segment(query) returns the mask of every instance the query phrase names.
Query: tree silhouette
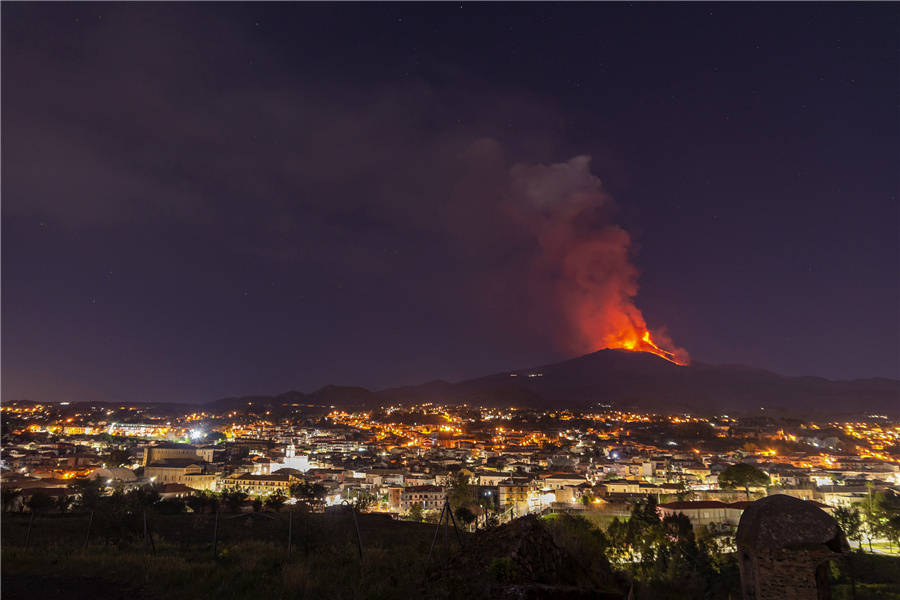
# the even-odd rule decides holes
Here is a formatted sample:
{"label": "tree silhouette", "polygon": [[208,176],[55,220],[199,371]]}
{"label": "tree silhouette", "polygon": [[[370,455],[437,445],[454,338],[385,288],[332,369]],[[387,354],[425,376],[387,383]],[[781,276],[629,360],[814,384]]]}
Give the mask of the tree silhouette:
{"label": "tree silhouette", "polygon": [[2,507],[4,512],[10,511],[14,508],[18,501],[22,496],[22,490],[18,488],[13,488],[9,487],[0,489],[0,500],[2,500]]}
{"label": "tree silhouette", "polygon": [[862,525],[861,517],[858,509],[851,507],[839,507],[834,510],[833,515],[846,536],[848,540],[856,541],[858,545],[862,543],[862,533],[861,529]]}
{"label": "tree silhouette", "polygon": [[107,467],[114,468],[125,466],[129,466],[132,462],[130,451],[126,448],[124,449],[117,447],[111,447],[103,459],[107,466]]}
{"label": "tree silhouette", "polygon": [[295,498],[308,507],[322,503],[327,492],[326,488],[321,483],[310,483],[306,481],[301,481],[294,484],[290,487],[290,496]]}
{"label": "tree silhouette", "polygon": [[409,520],[418,522],[422,522],[424,518],[424,513],[423,504],[416,502],[411,505],[407,514],[408,521]]}
{"label": "tree silhouette", "polygon": [[752,487],[765,486],[770,483],[770,479],[768,475],[751,464],[745,463],[737,463],[726,468],[719,475],[718,480],[720,487],[727,489],[735,489],[739,488],[744,490],[748,501],[750,497],[749,488]]}
{"label": "tree silhouette", "polygon": [[104,488],[98,479],[92,479],[84,477],[80,477],[72,480],[68,487],[71,492],[77,497],[76,504],[78,507],[86,510],[94,510],[98,505]]}
{"label": "tree silhouette", "polygon": [[471,523],[475,521],[476,516],[472,510],[465,506],[461,506],[454,511],[456,518],[466,525],[470,525]]}
{"label": "tree silhouette", "polygon": [[473,489],[468,476],[463,471],[459,471],[449,478],[447,494],[451,507],[455,509],[472,503],[474,498]]}
{"label": "tree silhouette", "polygon": [[55,505],[55,501],[46,493],[39,489],[34,491],[29,499],[25,504],[32,513],[39,513],[47,511]]}
{"label": "tree silhouette", "polygon": [[286,497],[283,491],[277,490],[267,498],[264,503],[266,508],[275,512],[279,512],[283,506],[286,500]]}

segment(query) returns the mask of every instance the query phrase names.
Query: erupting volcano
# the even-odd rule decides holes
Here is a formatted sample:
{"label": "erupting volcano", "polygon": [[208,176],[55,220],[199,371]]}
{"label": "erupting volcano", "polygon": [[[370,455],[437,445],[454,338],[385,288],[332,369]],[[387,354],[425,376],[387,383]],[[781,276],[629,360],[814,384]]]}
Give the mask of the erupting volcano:
{"label": "erupting volcano", "polygon": [[678,358],[675,353],[667,351],[656,344],[652,339],[650,331],[645,331],[638,341],[633,337],[629,337],[623,340],[617,341],[622,346],[617,346],[610,344],[605,347],[610,348],[620,348],[635,351],[647,352],[652,353],[678,365],[684,365],[688,364],[685,357]]}
{"label": "erupting volcano", "polygon": [[612,203],[597,177],[589,172],[590,157],[578,156],[565,163],[550,165],[518,165],[512,168],[512,193],[518,219],[534,236],[538,249],[532,274],[536,299],[550,307],[555,337],[564,349],[577,354],[584,354],[605,348],[649,352],[680,366],[690,363],[687,352],[675,346],[663,331],[651,332],[641,312],[634,303],[638,290],[638,271],[631,261],[632,245],[630,234],[609,220]]}

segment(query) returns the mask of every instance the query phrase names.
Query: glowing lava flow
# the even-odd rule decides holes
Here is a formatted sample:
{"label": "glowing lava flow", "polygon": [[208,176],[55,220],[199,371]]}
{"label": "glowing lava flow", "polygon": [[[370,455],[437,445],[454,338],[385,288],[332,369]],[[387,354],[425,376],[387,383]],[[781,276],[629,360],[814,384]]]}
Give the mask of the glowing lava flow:
{"label": "glowing lava flow", "polygon": [[632,351],[648,352],[656,355],[668,361],[681,366],[689,364],[688,359],[679,357],[674,353],[666,350],[657,345],[652,339],[650,332],[645,330],[643,334],[639,339],[635,331],[612,340],[607,340],[607,347],[613,349],[624,349]]}

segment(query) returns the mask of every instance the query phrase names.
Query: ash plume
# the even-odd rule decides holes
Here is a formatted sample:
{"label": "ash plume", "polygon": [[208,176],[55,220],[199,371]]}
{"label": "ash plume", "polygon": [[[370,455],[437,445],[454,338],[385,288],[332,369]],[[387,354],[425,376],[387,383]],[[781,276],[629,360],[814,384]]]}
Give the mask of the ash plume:
{"label": "ash plume", "polygon": [[566,162],[548,165],[514,165],[509,172],[509,189],[505,204],[507,211],[534,240],[538,250],[531,269],[532,301],[546,302],[557,318],[555,337],[560,346],[570,352],[582,354],[604,348],[619,348],[652,352],[680,365],[689,362],[688,352],[675,346],[665,333],[649,331],[644,317],[635,304],[639,273],[632,261],[632,240],[627,232],[611,221],[612,199],[604,190],[599,178],[590,172],[590,156],[577,156]]}

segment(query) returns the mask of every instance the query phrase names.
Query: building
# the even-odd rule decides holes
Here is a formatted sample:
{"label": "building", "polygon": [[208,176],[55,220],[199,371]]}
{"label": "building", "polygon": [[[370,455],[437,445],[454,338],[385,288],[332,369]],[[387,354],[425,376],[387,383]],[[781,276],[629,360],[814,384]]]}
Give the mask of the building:
{"label": "building", "polygon": [[683,513],[691,522],[692,526],[696,528],[713,524],[723,524],[737,526],[742,513],[748,502],[726,503],[712,500],[704,501],[683,501],[659,504],[658,509],[661,519]]}
{"label": "building", "polygon": [[179,483],[167,483],[159,489],[160,498],[164,500],[169,499],[179,499],[186,498],[192,495],[194,491],[194,489]]}
{"label": "building", "polygon": [[304,473],[311,468],[308,454],[303,454],[297,455],[295,446],[292,443],[286,446],[284,456],[280,462],[271,462],[268,466],[268,472],[271,473],[284,468],[294,469]]}
{"label": "building", "polygon": [[220,481],[222,491],[233,491],[237,490],[245,492],[251,495],[268,495],[279,491],[286,496],[290,494],[290,487],[301,479],[289,473],[262,475],[255,475],[248,473],[243,473],[230,476]]}
{"label": "building", "polygon": [[475,472],[474,477],[481,486],[495,487],[502,481],[508,478],[510,474],[497,471],[480,470]]}
{"label": "building", "polygon": [[529,492],[531,488],[530,481],[525,478],[517,478],[513,477],[505,480],[497,484],[499,506],[504,510],[512,509],[517,515],[526,514],[529,510]]}
{"label": "building", "polygon": [[641,493],[641,485],[639,481],[622,479],[615,479],[602,482],[599,487],[603,490],[603,495],[612,494],[637,494]]}
{"label": "building", "polygon": [[119,482],[127,484],[137,482],[137,477],[132,469],[124,468],[99,468],[92,471],[89,476],[90,479],[99,479],[107,483]]}
{"label": "building", "polygon": [[582,475],[571,473],[554,473],[540,477],[542,480],[542,487],[557,490],[568,486],[575,487],[587,483],[586,478]]}
{"label": "building", "polygon": [[[694,528],[713,524],[737,526],[745,509],[752,503],[748,501],[739,501],[728,503],[715,500],[701,500],[697,501],[684,501],[658,504],[658,511],[661,518],[682,514],[689,518]],[[799,499],[826,511],[830,511],[831,507],[816,502]]]}
{"label": "building", "polygon": [[[158,425],[143,423],[125,423],[111,422],[107,429],[107,434],[113,435],[143,437],[150,437],[164,435],[165,428]],[[87,429],[94,429],[85,427]]]}
{"label": "building", "polygon": [[443,507],[445,496],[443,488],[435,485],[421,485],[402,488],[400,495],[400,499],[399,508],[401,512],[406,512],[416,503],[421,504],[424,510],[439,510]]}
{"label": "building", "polygon": [[213,448],[202,448],[186,444],[164,443],[152,446],[149,446],[144,450],[143,461],[144,466],[154,463],[161,463],[173,459],[193,459],[196,461],[210,463],[213,459]]}
{"label": "building", "polygon": [[208,464],[192,458],[172,459],[163,462],[153,463],[144,467],[144,477],[154,483],[167,484],[174,483],[181,484],[196,490],[215,490],[218,475],[209,470]]}

